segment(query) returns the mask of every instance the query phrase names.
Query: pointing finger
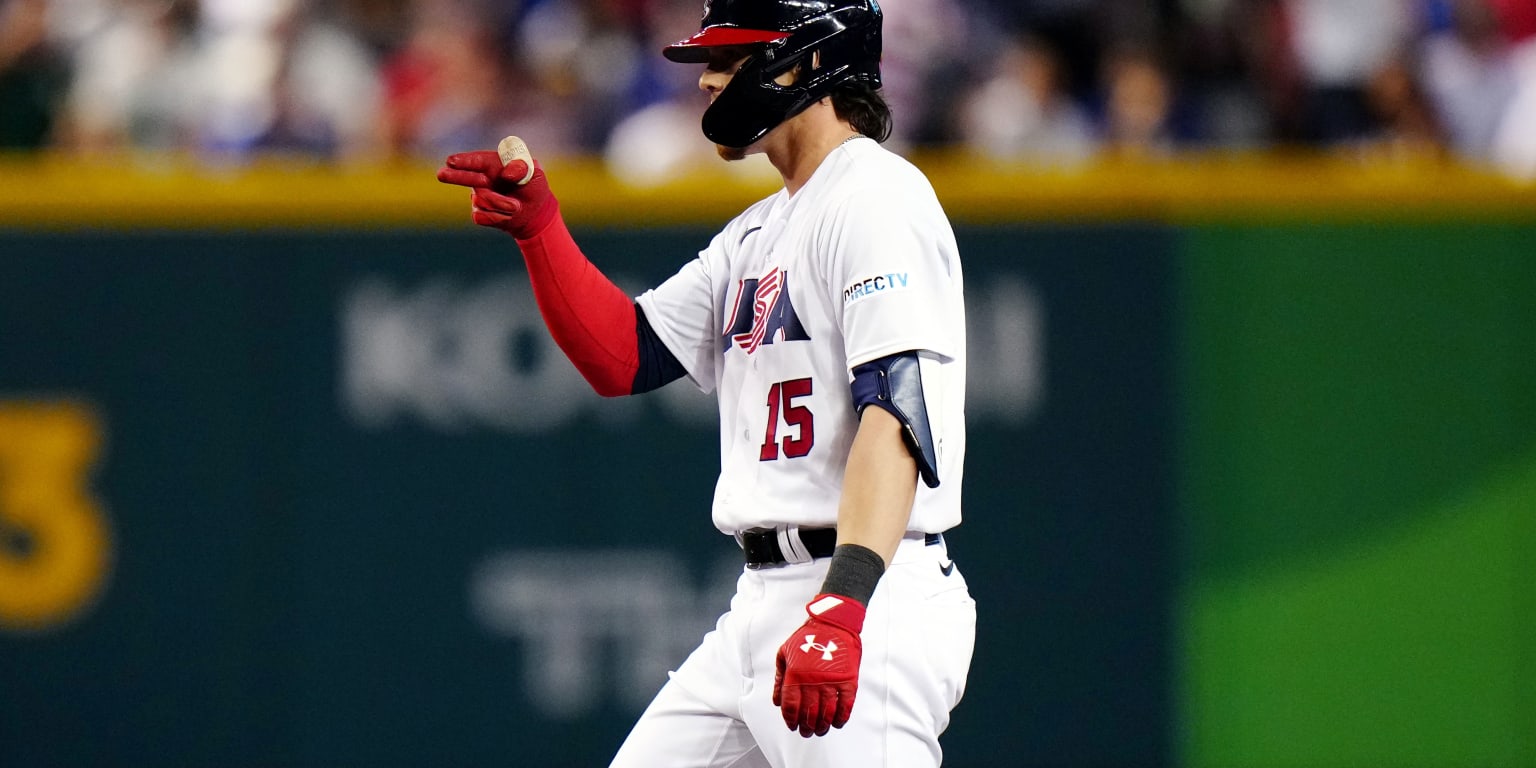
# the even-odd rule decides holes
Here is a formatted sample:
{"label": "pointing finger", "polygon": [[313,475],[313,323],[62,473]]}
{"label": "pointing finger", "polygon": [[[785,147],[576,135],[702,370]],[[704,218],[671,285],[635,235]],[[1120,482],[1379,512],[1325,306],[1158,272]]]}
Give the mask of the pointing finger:
{"label": "pointing finger", "polygon": [[491,177],[498,175],[502,168],[502,162],[495,151],[472,151],[450,155],[446,160],[447,167],[461,170],[476,171]]}
{"label": "pointing finger", "polygon": [[455,169],[450,167],[444,167],[438,170],[436,177],[440,182],[474,188],[487,188],[491,186],[493,179],[480,172]]}

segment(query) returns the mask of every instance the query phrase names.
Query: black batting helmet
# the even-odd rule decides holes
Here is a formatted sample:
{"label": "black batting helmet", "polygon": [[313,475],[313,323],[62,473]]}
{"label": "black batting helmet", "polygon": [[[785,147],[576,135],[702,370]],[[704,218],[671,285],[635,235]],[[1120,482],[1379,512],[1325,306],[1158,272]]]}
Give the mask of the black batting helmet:
{"label": "black batting helmet", "polygon": [[[876,0],[706,0],[700,32],[665,48],[662,54],[674,62],[705,63],[710,47],[749,46],[757,49],[704,113],[703,134],[719,145],[742,148],[760,139],[773,128],[830,93],[837,85],[852,81],[880,87],[880,71],[882,12]],[[776,83],[774,79],[804,63],[804,68],[794,84],[787,86]]]}

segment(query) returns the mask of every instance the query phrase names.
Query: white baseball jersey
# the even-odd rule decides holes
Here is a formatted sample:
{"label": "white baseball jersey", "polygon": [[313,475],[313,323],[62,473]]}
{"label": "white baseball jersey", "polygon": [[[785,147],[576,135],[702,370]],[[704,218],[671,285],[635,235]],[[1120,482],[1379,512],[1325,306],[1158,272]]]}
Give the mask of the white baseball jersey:
{"label": "white baseball jersey", "polygon": [[835,526],[845,464],[858,424],[849,388],[854,366],[898,352],[919,349],[927,413],[937,453],[939,486],[931,489],[919,481],[909,531],[941,532],[959,523],[964,450],[965,335],[962,272],[953,231],[928,180],[910,163],[868,138],[856,138],[835,149],[793,197],[784,189],[748,208],[677,274],[637,299],[657,334],[702,390],[719,392],[721,470],[713,502],[713,523],[725,533],[778,525]]}

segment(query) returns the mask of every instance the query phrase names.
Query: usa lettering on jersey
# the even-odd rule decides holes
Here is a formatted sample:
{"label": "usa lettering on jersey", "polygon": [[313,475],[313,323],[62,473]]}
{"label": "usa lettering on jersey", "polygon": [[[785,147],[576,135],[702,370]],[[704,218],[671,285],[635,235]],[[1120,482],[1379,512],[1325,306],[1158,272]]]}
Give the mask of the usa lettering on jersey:
{"label": "usa lettering on jersey", "polygon": [[775,339],[786,341],[806,341],[811,339],[794,310],[788,287],[788,274],[777,267],[764,277],[740,280],[735,298],[728,306],[729,310],[722,325],[725,330],[721,340],[722,353],[735,345],[750,355],[763,345],[774,343]]}

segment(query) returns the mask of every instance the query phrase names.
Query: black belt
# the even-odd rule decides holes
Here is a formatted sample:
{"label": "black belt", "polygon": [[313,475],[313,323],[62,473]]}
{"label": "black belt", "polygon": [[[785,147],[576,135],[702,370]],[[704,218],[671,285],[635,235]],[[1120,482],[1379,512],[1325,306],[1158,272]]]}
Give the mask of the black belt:
{"label": "black belt", "polygon": [[[794,529],[782,532],[790,548],[799,552],[791,551],[787,556],[780,542],[781,531],[774,529],[752,529],[736,535],[744,553],[746,568],[757,569],[793,563],[801,563],[820,558],[830,557],[834,552],[837,541],[836,528],[817,528],[812,529]],[[930,533],[922,535],[926,546],[933,546],[942,542],[942,534]]]}

